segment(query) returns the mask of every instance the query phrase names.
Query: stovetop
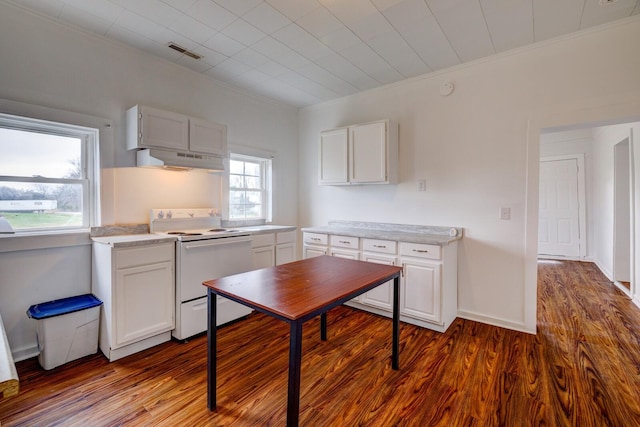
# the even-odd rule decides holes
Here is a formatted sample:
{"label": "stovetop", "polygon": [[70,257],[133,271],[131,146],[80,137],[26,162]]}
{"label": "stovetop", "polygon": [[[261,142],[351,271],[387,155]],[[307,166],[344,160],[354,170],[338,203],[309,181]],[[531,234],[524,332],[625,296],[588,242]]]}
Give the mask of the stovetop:
{"label": "stovetop", "polygon": [[187,241],[240,236],[249,236],[251,232],[235,229],[222,228],[219,214],[215,208],[199,208],[195,209],[152,209],[150,215],[150,233],[174,236],[180,241]]}

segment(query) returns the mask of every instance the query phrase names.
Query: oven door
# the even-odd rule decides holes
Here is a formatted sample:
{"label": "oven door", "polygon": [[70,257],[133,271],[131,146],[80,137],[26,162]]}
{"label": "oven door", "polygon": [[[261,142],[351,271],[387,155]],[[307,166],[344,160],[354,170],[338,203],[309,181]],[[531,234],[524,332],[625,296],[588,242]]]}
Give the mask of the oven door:
{"label": "oven door", "polygon": [[176,298],[181,302],[186,302],[206,295],[206,287],[201,283],[205,281],[252,270],[251,236],[246,236],[219,238],[182,242],[178,243],[176,266]]}

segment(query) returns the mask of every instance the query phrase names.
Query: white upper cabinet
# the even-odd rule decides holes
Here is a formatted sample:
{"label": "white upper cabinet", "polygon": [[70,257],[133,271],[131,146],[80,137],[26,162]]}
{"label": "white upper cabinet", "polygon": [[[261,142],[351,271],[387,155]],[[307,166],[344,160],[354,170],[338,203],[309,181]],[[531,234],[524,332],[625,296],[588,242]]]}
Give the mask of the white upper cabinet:
{"label": "white upper cabinet", "polygon": [[189,118],[189,151],[226,157],[227,145],[227,126],[209,122],[200,119]]}
{"label": "white upper cabinet", "polygon": [[320,138],[319,173],[319,183],[323,185],[375,184],[388,184],[397,182],[398,144],[397,124],[387,120],[363,124],[322,132]]}
{"label": "white upper cabinet", "polygon": [[128,110],[126,123],[127,131],[126,145],[128,150],[146,148],[158,148],[206,154],[222,157],[226,157],[227,145],[227,129],[225,125],[209,122],[201,119],[193,118],[180,114],[143,106],[136,105]]}
{"label": "white upper cabinet", "polygon": [[349,148],[349,180],[353,183],[372,183],[387,182],[387,159],[388,155],[387,151],[386,122],[379,122],[369,124],[353,126],[349,128],[349,137],[350,141]]}
{"label": "white upper cabinet", "polygon": [[320,160],[319,175],[319,180],[320,184],[348,184],[348,128],[339,129],[322,132],[320,136],[320,151],[319,156]]}

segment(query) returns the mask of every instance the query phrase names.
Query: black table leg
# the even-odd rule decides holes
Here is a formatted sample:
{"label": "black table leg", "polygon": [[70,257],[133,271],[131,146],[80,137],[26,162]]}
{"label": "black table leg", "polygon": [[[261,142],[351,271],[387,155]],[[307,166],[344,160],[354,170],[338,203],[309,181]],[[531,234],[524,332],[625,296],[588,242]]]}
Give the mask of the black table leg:
{"label": "black table leg", "polygon": [[297,427],[299,418],[299,402],[301,371],[302,345],[302,322],[293,320],[290,324],[290,341],[289,364],[288,391],[287,416],[287,427]]}
{"label": "black table leg", "polygon": [[400,280],[399,276],[394,277],[393,292],[393,311],[392,354],[392,369],[397,370],[399,369],[399,280]]}
{"label": "black table leg", "polygon": [[208,304],[207,353],[208,357],[207,372],[208,377],[207,388],[207,403],[210,411],[214,411],[217,405],[216,400],[216,381],[217,335],[216,327],[217,310],[216,295],[209,290],[208,293]]}
{"label": "black table leg", "polygon": [[327,339],[327,313],[325,312],[321,314],[321,340],[326,341]]}

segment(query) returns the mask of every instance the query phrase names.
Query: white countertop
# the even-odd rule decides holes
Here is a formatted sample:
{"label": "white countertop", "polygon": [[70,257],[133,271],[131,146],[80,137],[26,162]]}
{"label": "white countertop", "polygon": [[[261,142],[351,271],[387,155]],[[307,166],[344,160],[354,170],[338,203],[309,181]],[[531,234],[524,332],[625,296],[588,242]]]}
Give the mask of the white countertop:
{"label": "white countertop", "polygon": [[168,242],[175,242],[177,238],[164,235],[148,234],[133,234],[129,235],[121,235],[98,237],[91,237],[93,242],[110,245],[114,247],[137,246],[148,244],[154,244]]}
{"label": "white countertop", "polygon": [[[446,245],[462,238],[463,232],[462,228],[454,227],[430,226],[399,224],[375,223],[343,221],[330,221],[327,226],[309,227],[303,227],[300,231],[324,234],[341,235],[355,237],[414,243],[420,243],[438,245]],[[448,233],[455,228],[455,235],[453,236]]]}

